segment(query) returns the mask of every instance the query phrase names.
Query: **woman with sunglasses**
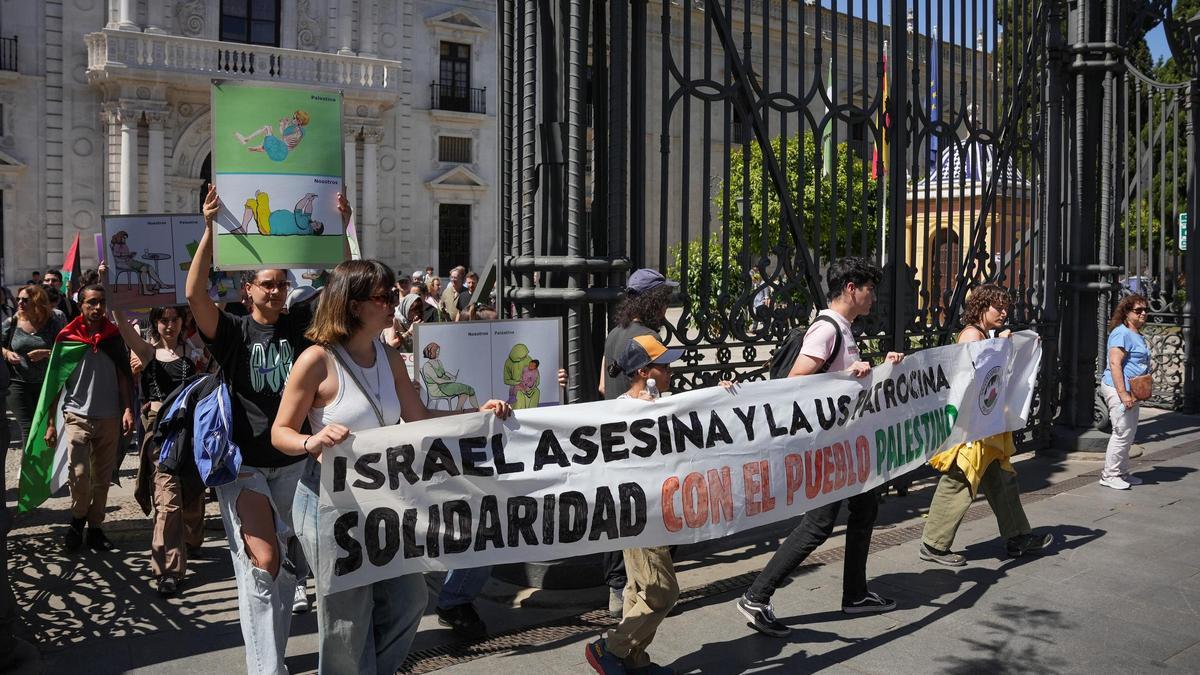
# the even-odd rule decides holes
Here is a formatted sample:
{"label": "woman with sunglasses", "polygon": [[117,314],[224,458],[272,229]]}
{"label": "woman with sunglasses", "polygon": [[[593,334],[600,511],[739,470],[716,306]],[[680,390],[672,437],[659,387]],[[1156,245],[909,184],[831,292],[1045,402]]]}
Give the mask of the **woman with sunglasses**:
{"label": "woman with sunglasses", "polygon": [[66,317],[52,306],[48,295],[41,285],[27,285],[18,290],[16,313],[0,326],[0,333],[3,337],[3,355],[11,380],[7,399],[9,409],[17,419],[21,428],[23,442],[27,439],[55,338],[66,323]]}
{"label": "woman with sunglasses", "polygon": [[1147,322],[1149,306],[1148,300],[1143,295],[1131,294],[1120,300],[1110,319],[1106,364],[1100,388],[1112,422],[1112,431],[1106,452],[1106,458],[1099,482],[1107,487],[1124,490],[1143,481],[1129,472],[1129,452],[1136,433],[1140,406],[1131,393],[1130,379],[1149,373],[1151,353],[1141,330]]}
{"label": "woman with sunglasses", "polygon": [[[343,442],[350,433],[455,413],[428,410],[412,385],[400,353],[385,346],[378,336],[394,321],[394,273],[385,264],[374,260],[349,260],[335,267],[306,335],[313,344],[299,356],[289,376],[271,432],[272,445],[287,455],[308,458],[294,498],[292,517],[306,557],[317,570],[319,557],[332,554],[318,548],[318,508],[322,451]],[[427,591],[422,574],[411,574],[328,595],[318,581],[319,673],[395,673],[405,659],[427,602]],[[506,418],[512,410],[505,401],[490,400],[479,408]]]}

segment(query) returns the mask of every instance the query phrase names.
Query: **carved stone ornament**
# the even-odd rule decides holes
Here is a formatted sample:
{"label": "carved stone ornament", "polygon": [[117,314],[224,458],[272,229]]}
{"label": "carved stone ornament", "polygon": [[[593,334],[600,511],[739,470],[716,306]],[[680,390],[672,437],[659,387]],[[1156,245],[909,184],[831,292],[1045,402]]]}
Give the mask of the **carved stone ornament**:
{"label": "carved stone ornament", "polygon": [[297,24],[297,48],[305,50],[316,50],[318,46],[318,36],[322,31],[320,22],[312,16],[311,8],[312,4],[311,0],[297,0],[296,6]]}
{"label": "carved stone ornament", "polygon": [[205,0],[181,0],[176,6],[176,24],[181,35],[191,37],[203,37],[205,33],[207,8]]}

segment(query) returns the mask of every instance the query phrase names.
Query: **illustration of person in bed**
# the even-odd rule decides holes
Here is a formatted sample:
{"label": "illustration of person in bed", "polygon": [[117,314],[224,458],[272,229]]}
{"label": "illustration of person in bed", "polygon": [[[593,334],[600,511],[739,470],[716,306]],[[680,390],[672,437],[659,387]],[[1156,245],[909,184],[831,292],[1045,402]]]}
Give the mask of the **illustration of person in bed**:
{"label": "illustration of person in bed", "polygon": [[[310,123],[310,116],[302,110],[297,110],[290,116],[280,120],[278,126],[278,137],[273,126],[266,125],[247,135],[234,132],[236,139],[251,152],[261,152],[266,154],[269,159],[276,162],[281,162],[286,159],[290,151],[296,148],[303,138],[304,134],[304,127]],[[262,139],[258,145],[249,145],[250,142],[261,135]]]}
{"label": "illustration of person in bed", "polygon": [[321,235],[325,229],[323,223],[312,219],[313,204],[317,195],[309,193],[300,198],[291,211],[283,210],[271,211],[268,193],[257,191],[255,197],[247,200],[244,205],[244,211],[240,226],[234,233],[247,233],[249,224],[253,222],[256,226],[259,234],[275,236],[308,235]]}
{"label": "illustration of person in bed", "polygon": [[122,230],[113,234],[110,240],[110,251],[115,262],[114,266],[118,273],[118,278],[122,272],[132,272],[137,278],[141,287],[146,295],[153,295],[158,293],[160,289],[172,290],[174,286],[169,286],[162,281],[153,265],[140,261],[136,257],[135,252],[130,250],[127,243],[128,235],[126,231]]}

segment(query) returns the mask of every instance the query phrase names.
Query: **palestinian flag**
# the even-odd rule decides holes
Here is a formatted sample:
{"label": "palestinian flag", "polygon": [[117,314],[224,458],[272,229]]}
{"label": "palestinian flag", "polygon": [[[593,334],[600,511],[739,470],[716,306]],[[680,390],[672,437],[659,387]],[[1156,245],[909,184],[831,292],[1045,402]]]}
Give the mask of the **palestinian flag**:
{"label": "palestinian flag", "polygon": [[[49,360],[46,374],[22,458],[18,504],[19,512],[29,511],[42,503],[52,494],[67,483],[69,473],[61,397],[64,387],[88,351],[104,351],[116,364],[119,377],[129,377],[129,363],[118,328],[107,319],[99,332],[90,333],[82,316],[78,316],[66,325],[57,336]],[[48,417],[54,415],[58,438],[57,446],[53,448],[47,446],[45,439]]]}
{"label": "palestinian flag", "polygon": [[78,273],[80,266],[79,234],[77,233],[69,250],[64,259],[63,266],[61,271],[62,281],[61,292],[66,297],[70,297],[70,285],[73,277]]}

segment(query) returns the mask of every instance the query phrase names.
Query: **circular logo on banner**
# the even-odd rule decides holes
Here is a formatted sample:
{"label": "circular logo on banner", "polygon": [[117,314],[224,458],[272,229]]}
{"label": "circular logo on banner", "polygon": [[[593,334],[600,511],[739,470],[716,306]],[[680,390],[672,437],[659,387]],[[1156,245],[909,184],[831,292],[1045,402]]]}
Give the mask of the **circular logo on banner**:
{"label": "circular logo on banner", "polygon": [[984,415],[990,414],[994,409],[999,398],[1000,367],[997,366],[990,369],[984,379],[979,395],[979,408]]}

